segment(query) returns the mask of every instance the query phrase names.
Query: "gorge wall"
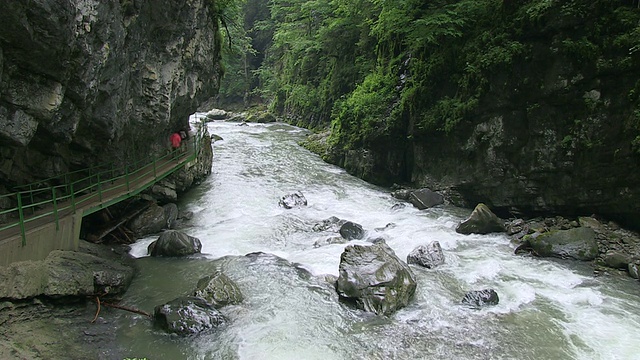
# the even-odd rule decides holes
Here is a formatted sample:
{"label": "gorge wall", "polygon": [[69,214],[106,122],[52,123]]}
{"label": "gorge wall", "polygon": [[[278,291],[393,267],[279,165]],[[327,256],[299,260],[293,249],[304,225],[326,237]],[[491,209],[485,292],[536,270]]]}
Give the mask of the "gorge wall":
{"label": "gorge wall", "polygon": [[37,0],[37,1],[6,1],[0,14],[0,162],[0,193],[9,191],[14,186],[109,162],[119,165],[164,153],[168,147],[168,136],[175,131],[188,128],[188,115],[196,111],[200,103],[216,94],[222,72],[220,64],[220,36],[216,11],[209,0],[159,1],[125,0]]}
{"label": "gorge wall", "polygon": [[600,0],[558,0],[492,1],[453,0],[393,2],[366,0],[343,0],[329,3],[271,2],[273,42],[260,72],[263,92],[272,99],[272,108],[299,126],[331,128],[325,146],[311,145],[328,160],[369,181],[383,185],[423,186],[448,193],[453,204],[472,207],[482,201],[503,217],[563,214],[568,216],[597,214],[635,228],[640,227],[640,10],[636,1]]}
{"label": "gorge wall", "polygon": [[[336,160],[352,172],[372,181],[388,185],[397,181],[447,192],[455,205],[471,207],[482,201],[503,217],[563,214],[569,216],[596,214],[636,229],[640,228],[640,54],[636,45],[625,41],[629,38],[640,40],[637,22],[625,30],[625,22],[638,17],[638,10],[631,11],[622,4],[604,1],[594,4],[581,13],[557,10],[534,21],[522,24],[497,46],[486,46],[481,57],[490,64],[483,70],[480,65],[474,74],[467,68],[478,64],[451,60],[459,68],[451,68],[446,77],[431,79],[428,90],[414,100],[422,111],[403,109],[394,129],[380,136],[376,135],[360,144],[361,148],[341,151]],[[477,76],[473,95],[458,95],[467,92],[457,79]],[[491,54],[506,49],[509,62],[492,64]],[[522,8],[506,8],[502,5],[503,16],[517,17]],[[443,120],[436,126],[426,125],[424,120],[435,114]],[[405,86],[399,75],[396,90]],[[407,66],[406,77],[417,76]],[[499,29],[493,35],[501,37]],[[407,56],[407,62],[417,61]]]}

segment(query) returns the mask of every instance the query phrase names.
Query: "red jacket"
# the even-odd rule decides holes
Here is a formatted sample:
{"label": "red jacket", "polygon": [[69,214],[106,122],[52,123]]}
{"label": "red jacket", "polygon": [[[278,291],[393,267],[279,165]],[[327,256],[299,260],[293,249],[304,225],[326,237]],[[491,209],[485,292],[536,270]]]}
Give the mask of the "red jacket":
{"label": "red jacket", "polygon": [[182,140],[180,135],[177,133],[173,133],[170,138],[171,143],[173,148],[179,148]]}

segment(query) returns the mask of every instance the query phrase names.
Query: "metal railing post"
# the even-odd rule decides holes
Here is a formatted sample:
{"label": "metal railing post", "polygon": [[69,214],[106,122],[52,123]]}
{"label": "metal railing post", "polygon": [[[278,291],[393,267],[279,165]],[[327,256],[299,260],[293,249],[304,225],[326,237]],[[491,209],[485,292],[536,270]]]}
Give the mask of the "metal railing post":
{"label": "metal railing post", "polygon": [[68,174],[65,174],[64,182],[65,184],[65,191],[67,195],[70,193],[69,186],[69,181],[70,183],[69,179]]}
{"label": "metal railing post", "polygon": [[56,227],[56,231],[59,230],[59,216],[58,212],[57,203],[56,192],[55,187],[52,187],[52,195],[54,210],[55,219]]}
{"label": "metal railing post", "polygon": [[[35,203],[33,195],[33,190],[32,185],[29,185],[29,190],[30,204],[34,204]],[[35,214],[35,207],[33,207],[31,208],[32,212],[32,215]]]}
{"label": "metal railing post", "polygon": [[20,192],[17,193],[18,210],[19,214],[20,228],[22,239],[22,247],[26,246],[26,236],[24,222],[24,217],[22,205],[22,197]]}
{"label": "metal railing post", "polygon": [[125,179],[127,190],[128,191],[130,191],[129,175],[128,168],[128,164],[126,164],[125,167]]}
{"label": "metal railing post", "polygon": [[72,206],[72,207],[74,214],[76,210],[75,195],[73,184],[72,182],[70,185],[70,191]]}
{"label": "metal railing post", "polygon": [[100,177],[100,173],[97,174],[97,179],[98,191],[100,203],[102,203],[103,200],[102,195],[102,189]]}

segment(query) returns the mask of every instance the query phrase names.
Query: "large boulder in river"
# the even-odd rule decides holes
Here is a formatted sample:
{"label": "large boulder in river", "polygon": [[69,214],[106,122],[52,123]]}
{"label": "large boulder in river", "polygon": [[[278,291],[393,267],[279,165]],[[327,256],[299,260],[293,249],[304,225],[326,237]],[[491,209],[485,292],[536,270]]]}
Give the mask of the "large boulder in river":
{"label": "large boulder in river", "polygon": [[347,240],[359,240],[364,238],[365,231],[362,226],[356,223],[350,222],[352,221],[347,221],[341,226],[339,231],[341,236]]}
{"label": "large boulder in river", "polygon": [[90,296],[121,295],[126,291],[134,276],[135,272],[134,264],[126,252],[121,249],[101,246],[80,240],[79,251],[68,251],[54,250],[43,261],[28,261],[16,262],[4,267],[0,266],[0,299],[20,300],[44,296],[54,298],[70,297],[75,296],[83,298]]}
{"label": "large boulder in river", "polygon": [[585,227],[579,227],[567,230],[559,230],[538,234],[526,236],[525,239],[532,249],[538,256],[547,257],[569,258],[577,260],[589,261],[595,259],[598,254],[598,249],[595,230]]}
{"label": "large boulder in river", "polygon": [[409,194],[408,199],[414,206],[420,210],[423,210],[434,206],[439,205],[444,203],[444,197],[441,195],[429,189],[425,188],[420,190],[411,191]]}
{"label": "large boulder in river", "polygon": [[414,276],[408,265],[400,260],[386,244],[381,243],[369,246],[355,245],[347,246],[342,254],[339,269],[339,275],[336,288],[341,299],[352,302],[360,309],[378,314],[388,315],[407,305],[415,293],[416,285]]}
{"label": "large boulder in river", "polygon": [[456,229],[456,232],[463,234],[470,234],[474,233],[479,234],[486,234],[494,232],[504,232],[505,230],[504,221],[499,218],[483,203],[479,203],[468,218],[459,224]]}
{"label": "large boulder in river", "polygon": [[237,304],[243,301],[243,296],[237,285],[227,276],[221,272],[217,272],[213,275],[202,278],[198,281],[197,286],[192,295],[203,299],[216,308],[220,308],[230,304]]}
{"label": "large boulder in river", "polygon": [[438,241],[434,241],[426,245],[421,245],[417,247],[407,255],[407,264],[414,264],[422,266],[428,268],[432,268],[442,264],[445,262],[444,255],[441,247]]}
{"label": "large boulder in river", "polygon": [[468,292],[463,298],[461,302],[466,305],[469,305],[475,307],[481,307],[487,305],[497,305],[499,302],[499,297],[496,291],[492,289],[483,289],[485,290],[472,291]]}
{"label": "large boulder in river", "polygon": [[157,326],[168,332],[183,336],[194,335],[207,330],[218,327],[226,323],[226,319],[218,310],[201,298],[195,297],[180,297],[165,304],[156,306],[154,310],[154,320]]}
{"label": "large boulder in river", "polygon": [[174,257],[185,256],[197,253],[200,253],[202,246],[200,240],[194,237],[188,235],[180,231],[174,230],[167,230],[162,233],[157,240],[151,243],[148,248],[148,251],[151,256],[161,256]]}
{"label": "large boulder in river", "polygon": [[290,209],[298,207],[307,206],[307,201],[302,192],[298,191],[297,192],[283,196],[280,200],[278,204],[286,209]]}

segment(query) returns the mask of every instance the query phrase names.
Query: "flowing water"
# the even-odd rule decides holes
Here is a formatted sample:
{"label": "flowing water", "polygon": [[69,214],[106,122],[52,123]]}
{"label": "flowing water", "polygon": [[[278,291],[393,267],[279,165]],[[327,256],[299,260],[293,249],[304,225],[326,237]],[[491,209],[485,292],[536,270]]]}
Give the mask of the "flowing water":
{"label": "flowing water", "polygon": [[[410,206],[393,211],[391,207],[399,202],[385,190],[361,181],[297,145],[307,132],[285,124],[252,124],[240,127],[237,123],[217,122],[208,124],[210,132],[225,139],[214,144],[213,174],[181,199],[180,207],[195,214],[182,230],[201,240],[203,256],[181,259],[146,258],[146,247],[155,237],[141,240],[131,248],[142,270],[125,296],[124,304],[151,312],[154,307],[190,292],[198,280],[219,268],[238,284],[245,297],[244,303],[221,309],[230,320],[228,326],[187,339],[172,336],[152,327],[149,319],[129,313],[120,314],[118,341],[130,358],[165,359],[609,359],[640,359],[640,283],[620,277],[610,276],[594,278],[588,265],[512,255],[514,247],[505,235],[459,235],[453,229],[471,211],[447,206],[420,211]],[[410,305],[389,317],[372,315],[341,304],[325,274],[338,275],[339,258],[345,246],[336,244],[314,247],[315,242],[336,235],[330,232],[313,232],[313,225],[332,216],[362,224],[371,237],[382,237],[402,260],[416,246],[438,240],[445,252],[446,264],[432,270],[412,267],[419,287]],[[477,310],[459,304],[466,291],[494,288],[501,298],[498,305]],[[298,190],[305,195],[309,206],[288,210],[278,206],[280,197]],[[389,223],[396,224],[381,231]]]}

